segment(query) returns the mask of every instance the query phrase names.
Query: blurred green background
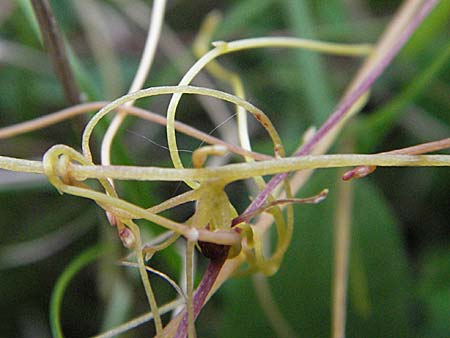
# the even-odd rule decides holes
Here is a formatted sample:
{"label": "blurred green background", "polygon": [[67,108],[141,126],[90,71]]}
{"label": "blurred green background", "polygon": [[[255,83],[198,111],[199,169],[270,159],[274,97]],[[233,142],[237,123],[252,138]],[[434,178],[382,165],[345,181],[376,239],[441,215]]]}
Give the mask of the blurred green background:
{"label": "blurred green background", "polygon": [[[68,285],[62,305],[62,327],[66,337],[87,337],[117,325],[148,310],[136,271],[116,266],[114,261],[127,254],[101,211],[92,202],[65,195],[61,196],[42,177],[0,172],[0,337],[51,337],[48,315],[51,293],[56,281],[68,264],[86,249],[98,243],[111,243],[113,250],[80,272]],[[378,170],[368,178],[354,182],[355,198],[353,210],[347,333],[349,337],[449,337],[450,283],[449,219],[450,177],[448,168],[394,168]],[[219,10],[223,17],[213,39],[229,40],[268,35],[285,35],[339,42],[375,43],[401,1],[275,0],[244,0],[239,1],[168,1],[161,43],[146,86],[175,85],[193,62],[192,44],[202,22],[210,11]],[[442,1],[426,20],[401,53],[374,86],[370,100],[362,112],[343,133],[338,145],[353,140],[357,152],[385,151],[450,136],[449,66],[450,44],[448,37],[450,2]],[[361,63],[360,59],[326,56],[301,51],[268,49],[242,52],[222,57],[219,62],[242,76],[249,100],[268,114],[279,131],[289,153],[295,150],[304,131],[311,125],[319,126],[331,112]],[[71,51],[71,60],[79,86],[86,100],[109,100],[126,93],[136,70],[145,40],[152,1],[53,0],[51,4]],[[269,282],[283,313],[300,337],[328,337],[330,330],[333,224],[339,175],[336,170],[317,171],[299,195],[308,196],[327,186],[330,190],[329,198],[318,206],[297,206],[294,241],[280,270]],[[0,128],[47,114],[68,106],[37,32],[28,0],[1,0],[0,5]],[[205,308],[198,320],[199,337],[274,337],[273,332],[257,302],[251,277],[230,280]],[[170,166],[164,128],[128,118],[114,144],[113,163]],[[0,141],[0,155],[39,159],[50,146],[61,142],[79,149],[82,126],[87,118],[78,118],[36,132]],[[119,184],[120,195],[143,206],[160,202],[187,188],[176,184],[131,182]],[[234,109],[227,106],[214,118],[209,118],[202,103],[193,97],[184,97],[176,118],[208,133]],[[181,259],[175,247],[155,256],[151,265],[179,279]],[[140,100],[137,105],[164,115],[169,97]],[[229,190],[238,210],[242,210],[250,203],[244,185],[236,185]],[[251,124],[255,150],[270,152],[270,143],[256,124]],[[175,293],[163,282],[152,277],[160,304],[173,298]],[[191,205],[166,215],[178,220],[185,220],[193,210]],[[227,91],[232,89],[205,74],[199,82]],[[153,329],[149,323],[123,337],[149,336]],[[192,151],[199,145],[198,141],[180,136],[180,148]],[[221,137],[231,137],[226,123],[212,134]],[[151,224],[142,224],[150,236],[162,230]],[[99,128],[94,149],[98,150],[104,125]],[[199,272],[206,263],[199,257]],[[184,153],[184,163],[188,163],[190,154]]]}

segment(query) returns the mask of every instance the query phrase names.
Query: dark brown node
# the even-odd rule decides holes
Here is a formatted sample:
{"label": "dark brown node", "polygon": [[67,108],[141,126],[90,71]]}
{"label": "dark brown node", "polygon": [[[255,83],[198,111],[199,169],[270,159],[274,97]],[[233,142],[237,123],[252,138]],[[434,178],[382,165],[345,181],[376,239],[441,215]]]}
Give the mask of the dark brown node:
{"label": "dark brown node", "polygon": [[198,244],[200,248],[203,255],[208,258],[212,260],[221,260],[227,257],[230,247],[231,246],[212,243],[199,241]]}

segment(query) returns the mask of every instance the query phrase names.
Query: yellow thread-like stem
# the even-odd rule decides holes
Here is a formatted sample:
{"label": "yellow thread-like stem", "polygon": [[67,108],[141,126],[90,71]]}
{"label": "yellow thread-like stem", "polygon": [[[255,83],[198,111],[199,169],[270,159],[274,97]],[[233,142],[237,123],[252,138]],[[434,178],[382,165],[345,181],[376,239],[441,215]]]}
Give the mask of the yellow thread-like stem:
{"label": "yellow thread-like stem", "polygon": [[99,178],[110,177],[123,180],[162,181],[181,181],[185,179],[194,180],[201,182],[218,178],[227,183],[238,180],[246,179],[255,176],[268,175],[307,169],[343,167],[363,165],[369,165],[390,167],[413,166],[423,167],[428,166],[450,166],[450,155],[382,155],[340,154],[338,155],[312,155],[290,158],[284,158],[262,162],[231,164],[215,168],[181,169],[150,167],[118,166],[81,166],[73,165],[72,174],[76,179],[83,180],[87,178]]}
{"label": "yellow thread-like stem", "polygon": [[[110,177],[121,180],[162,181],[181,181],[186,178],[192,180],[205,181],[219,177],[225,182],[230,182],[248,178],[258,175],[266,175],[308,169],[328,168],[367,165],[386,167],[416,166],[420,167],[433,166],[450,166],[450,155],[410,155],[376,154],[372,155],[350,154],[341,154],[337,155],[311,155],[292,158],[285,158],[261,162],[233,164],[215,168],[181,169],[150,167],[81,165],[71,164],[71,173],[76,180],[83,180],[90,178],[105,178]],[[13,171],[44,174],[44,169],[42,162],[26,160],[0,156],[0,168]]]}
{"label": "yellow thread-like stem", "polygon": [[[336,44],[296,38],[282,37],[266,37],[262,38],[245,39],[227,43],[222,41],[214,43],[215,48],[207,53],[192,66],[179,83],[179,86],[188,85],[199,72],[210,62],[221,55],[246,49],[275,47],[284,48],[303,48],[316,51],[340,55],[366,55],[372,51],[371,46],[367,45],[352,45]],[[183,168],[180,157],[179,157],[174,128],[175,115],[177,107],[182,95],[182,92],[173,94],[167,112],[167,139],[171,157],[175,168]],[[195,186],[194,182],[185,181],[191,186]]]}
{"label": "yellow thread-like stem", "polygon": [[163,328],[158,306],[147,274],[144,260],[143,255],[141,249],[141,239],[139,227],[135,223],[130,220],[123,221],[129,226],[134,235],[136,239],[134,247],[138,264],[139,270],[149,304],[154,317],[155,326],[157,334],[161,333]]}

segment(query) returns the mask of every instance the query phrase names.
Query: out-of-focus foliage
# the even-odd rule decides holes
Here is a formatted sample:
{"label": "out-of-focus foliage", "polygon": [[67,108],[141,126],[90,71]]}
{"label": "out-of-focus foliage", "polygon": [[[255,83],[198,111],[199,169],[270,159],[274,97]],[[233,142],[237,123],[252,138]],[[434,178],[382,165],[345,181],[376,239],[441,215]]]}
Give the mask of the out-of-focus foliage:
{"label": "out-of-focus foliage", "polygon": [[[349,337],[448,337],[448,314],[450,310],[449,221],[450,176],[447,169],[379,169],[369,178],[355,182],[347,332]],[[58,277],[73,257],[99,241],[114,244],[115,252],[82,271],[69,284],[63,303],[62,326],[66,337],[85,337],[115,326],[148,310],[136,271],[115,266],[114,261],[126,253],[103,215],[88,201],[60,195],[43,179],[0,171],[0,337],[50,337],[48,318],[50,294]],[[278,34],[343,42],[375,42],[399,5],[400,1],[337,1],[243,0],[239,1],[169,1],[162,42],[146,86],[176,84],[192,60],[191,45],[202,21],[211,10],[219,9],[224,17],[214,37],[223,40]],[[393,149],[446,137],[450,134],[450,87],[448,25],[450,17],[450,2],[442,1],[377,83],[367,106],[344,133],[343,139],[353,134],[358,151],[372,152]],[[319,125],[328,115],[357,69],[360,61],[289,50],[256,50],[230,55],[219,60],[228,68],[240,73],[251,101],[266,112],[274,122],[290,153],[296,148],[304,131],[312,124]],[[335,187],[339,176],[332,170],[315,172],[313,179],[300,194],[305,196],[327,186],[331,191],[328,199],[320,205],[296,207],[296,223],[293,243],[278,274],[269,280],[282,312],[301,337],[329,337],[332,260],[332,221],[338,196]],[[67,106],[25,1],[4,0],[0,4],[0,127],[41,116]],[[86,30],[72,0],[53,0],[52,4],[59,24],[72,50],[72,61],[80,88],[90,100],[103,100],[108,95],[99,63],[118,62],[119,78],[112,84],[119,93],[124,93],[123,84],[129,84],[137,67],[146,32],[134,20],[149,20],[150,8],[145,1],[112,1],[90,0],[102,10],[113,46],[106,54],[115,56],[110,61],[94,57],[93,49],[110,47],[89,45]],[[250,276],[229,281],[205,308],[198,320],[200,336],[229,337],[273,337],[273,333],[256,300]],[[114,144],[113,163],[169,166],[169,160],[163,128],[129,118]],[[36,132],[0,142],[0,154],[24,158],[39,157],[53,144],[62,143],[78,147],[84,119],[78,119]],[[183,188],[179,184],[120,183],[119,189],[125,197],[140,205],[156,204]],[[177,118],[207,132],[215,127],[194,98],[185,98]],[[180,259],[172,249],[156,255],[152,263],[179,278]],[[167,99],[139,100],[138,105],[164,114]],[[154,282],[160,304],[172,298],[174,292],[156,278]],[[268,142],[254,130],[255,150],[262,151],[269,147]],[[180,136],[180,148],[194,150],[199,143]],[[192,210],[187,207],[169,215],[175,219],[185,220]],[[128,336],[148,336],[150,326],[145,325]],[[242,209],[249,203],[236,193],[232,196]],[[167,32],[174,33],[183,44],[166,36]],[[158,230],[148,224],[148,236]]]}

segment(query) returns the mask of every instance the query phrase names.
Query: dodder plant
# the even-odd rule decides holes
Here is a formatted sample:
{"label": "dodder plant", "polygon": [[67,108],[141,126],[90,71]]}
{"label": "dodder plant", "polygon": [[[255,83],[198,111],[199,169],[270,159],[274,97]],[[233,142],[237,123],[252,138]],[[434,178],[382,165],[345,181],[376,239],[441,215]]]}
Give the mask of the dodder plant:
{"label": "dodder plant", "polygon": [[[152,87],[140,90],[150,66],[162,22],[165,1],[155,1],[153,16],[143,60],[129,93],[110,103],[97,102],[80,104],[42,118],[0,130],[0,139],[40,128],[92,110],[102,108],[90,120],[83,131],[81,152],[65,145],[54,145],[44,155],[42,161],[32,161],[0,156],[0,167],[7,170],[43,174],[61,194],[70,194],[92,200],[105,211],[111,224],[115,226],[124,245],[134,251],[122,264],[138,267],[150,308],[151,314],[128,323],[101,336],[112,336],[132,328],[144,321],[153,318],[157,335],[163,337],[196,337],[195,320],[206,302],[221,285],[235,273],[262,273],[268,277],[276,273],[291,242],[294,226],[293,203],[317,203],[326,198],[328,190],[324,189],[315,196],[303,198],[294,197],[313,169],[357,166],[344,175],[344,179],[367,176],[378,166],[450,166],[450,156],[422,154],[450,147],[450,138],[394,151],[370,155],[347,154],[323,155],[332,143],[346,122],[364,106],[373,83],[389,64],[414,31],[435,5],[435,0],[407,6],[399,13],[375,48],[365,45],[347,45],[284,37],[271,37],[247,39],[230,42],[219,41],[192,66],[177,86]],[[255,48],[300,48],[331,54],[368,57],[336,109],[319,129],[310,129],[304,136],[298,151],[287,157],[280,137],[268,115],[245,99],[244,88],[239,76],[224,69],[213,60],[222,55]],[[174,168],[143,167],[110,165],[110,149],[114,136],[127,114],[134,115],[166,126],[168,145]],[[236,146],[203,133],[175,119],[179,101],[184,94],[201,95],[232,103],[236,106],[240,146]],[[186,183],[191,189],[152,207],[136,205],[121,198],[115,188],[115,180],[153,181],[176,181]],[[152,255],[176,243],[182,237],[186,242],[185,259],[186,287],[183,291],[170,277],[150,267]],[[345,328],[346,251],[344,246],[344,256],[337,262],[336,287],[333,335],[342,336]],[[224,188],[235,181],[252,179],[259,191],[244,212],[238,214]],[[247,113],[257,120],[267,133],[273,144],[273,156],[252,151],[246,120]],[[94,164],[90,145],[91,135],[102,118],[114,111],[118,112],[105,135],[102,146],[102,165]],[[179,293],[179,297],[172,302],[161,306],[157,301],[147,271],[158,274],[168,281]],[[192,155],[193,168],[185,168],[180,158],[176,138],[176,130],[209,144],[198,148]],[[172,95],[165,118],[132,106],[135,100],[159,95]],[[191,82],[204,67],[216,78],[229,82],[233,88],[235,95],[210,88],[191,86]],[[158,214],[189,202],[195,202],[195,211],[189,219],[181,223]],[[135,220],[147,220],[164,228],[165,232],[150,243],[143,243],[141,231]],[[269,304],[268,317],[279,336],[291,336],[291,330],[279,315],[274,304]],[[242,157],[245,162],[214,167],[203,167],[208,156],[223,156],[229,153]],[[194,252],[196,248],[210,261],[198,285],[194,285]],[[206,23],[197,42],[197,50],[202,51],[214,28],[213,15]],[[267,255],[265,236],[273,222],[276,229],[277,240],[274,249]],[[59,320],[60,299],[53,302],[53,334],[62,336]],[[161,318],[162,313],[182,308],[165,327]],[[262,177],[268,175],[274,175],[267,183]],[[61,286],[56,292],[61,297]]]}

